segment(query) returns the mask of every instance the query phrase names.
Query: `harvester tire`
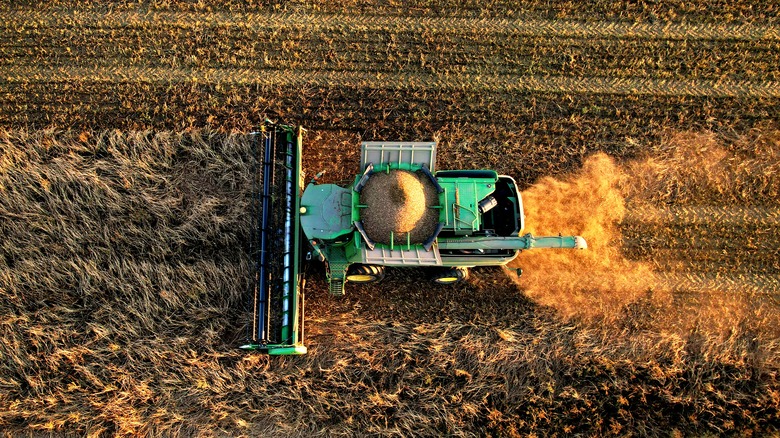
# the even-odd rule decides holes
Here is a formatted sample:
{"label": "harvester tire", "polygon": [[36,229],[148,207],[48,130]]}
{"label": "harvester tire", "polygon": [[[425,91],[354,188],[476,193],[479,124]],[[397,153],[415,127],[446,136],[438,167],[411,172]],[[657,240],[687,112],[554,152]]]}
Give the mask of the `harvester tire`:
{"label": "harvester tire", "polygon": [[469,275],[467,267],[452,267],[439,270],[434,273],[431,280],[437,284],[450,285],[459,283],[467,279]]}
{"label": "harvester tire", "polygon": [[346,279],[348,282],[361,284],[377,282],[383,279],[385,275],[385,271],[384,266],[374,265],[353,264],[347,269]]}

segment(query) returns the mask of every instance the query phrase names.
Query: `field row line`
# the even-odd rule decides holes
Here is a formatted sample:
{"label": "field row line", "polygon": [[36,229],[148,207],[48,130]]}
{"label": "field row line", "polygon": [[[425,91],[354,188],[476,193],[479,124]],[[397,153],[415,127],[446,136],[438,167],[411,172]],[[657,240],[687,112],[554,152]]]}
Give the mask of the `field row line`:
{"label": "field row line", "polygon": [[476,74],[436,75],[424,73],[387,73],[324,71],[225,69],[182,69],[146,67],[87,68],[83,67],[8,66],[0,75],[0,83],[63,82],[153,83],[222,84],[269,86],[309,86],[412,90],[449,90],[558,93],[565,94],[595,94],[718,97],[780,98],[780,82],[769,81],[761,82],[744,81],[676,80],[633,78],[575,77],[528,75],[480,75]]}
{"label": "field row line", "polygon": [[745,274],[736,274],[726,275],[718,274],[684,273],[654,272],[654,288],[674,292],[691,292],[696,293],[719,292],[734,292],[776,295],[780,293],[780,278],[775,275]]}
{"label": "field row line", "polygon": [[312,31],[323,30],[336,30],[372,33],[379,31],[391,32],[477,34],[491,33],[589,39],[594,38],[704,40],[780,40],[780,25],[669,22],[618,22],[491,18],[487,19],[444,17],[410,17],[365,15],[283,13],[160,12],[143,12],[53,11],[33,11],[25,10],[12,13],[10,19],[0,23],[0,28],[33,27],[88,27],[108,28],[168,26],[182,28],[222,27],[250,29],[268,29],[279,32],[289,28],[301,28]]}
{"label": "field row line", "polygon": [[637,208],[629,209],[623,221],[630,221],[656,223],[714,224],[733,225],[745,225],[752,224],[768,226],[780,226],[780,207],[773,208],[767,207],[739,207],[717,206],[672,206],[664,208],[660,208],[644,205]]}

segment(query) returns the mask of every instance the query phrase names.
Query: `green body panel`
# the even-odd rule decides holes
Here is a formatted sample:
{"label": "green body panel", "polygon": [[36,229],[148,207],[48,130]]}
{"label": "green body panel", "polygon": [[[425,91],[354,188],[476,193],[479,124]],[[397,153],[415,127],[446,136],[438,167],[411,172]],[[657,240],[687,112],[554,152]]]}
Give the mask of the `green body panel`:
{"label": "green body panel", "polygon": [[300,345],[295,345],[288,347],[276,347],[268,348],[268,355],[303,355],[307,353],[307,347]]}
{"label": "green body panel", "polygon": [[478,203],[495,191],[497,176],[493,178],[459,178],[445,177],[437,179],[444,192],[440,194],[440,205],[444,206],[440,214],[440,221],[444,223],[444,230],[451,231],[458,235],[469,235],[481,229],[481,215],[478,209]]}
{"label": "green body panel", "polygon": [[[352,227],[352,223],[360,220],[360,212],[362,208],[366,208],[366,205],[361,205],[359,201],[360,193],[353,189],[350,190],[351,194],[351,207],[350,211],[351,215],[350,227]],[[352,188],[356,187],[361,179],[361,175],[358,175],[356,178]]]}
{"label": "green body panel", "polygon": [[306,189],[301,200],[301,205],[305,210],[300,211],[301,225],[307,232],[307,238],[312,239],[332,240],[350,232],[352,227],[353,194],[352,190],[331,184],[316,185],[310,184]]}

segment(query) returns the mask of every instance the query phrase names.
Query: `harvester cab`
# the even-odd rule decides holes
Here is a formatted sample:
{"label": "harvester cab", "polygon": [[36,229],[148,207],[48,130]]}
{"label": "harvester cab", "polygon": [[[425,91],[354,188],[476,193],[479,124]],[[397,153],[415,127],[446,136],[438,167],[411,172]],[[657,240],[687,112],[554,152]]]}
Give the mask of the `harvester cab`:
{"label": "harvester cab", "polygon": [[305,258],[315,258],[325,262],[329,293],[335,296],[344,295],[346,284],[375,282],[383,279],[386,267],[429,267],[432,281],[442,284],[451,284],[466,280],[469,267],[503,265],[511,261],[523,250],[538,248],[587,249],[587,244],[581,236],[535,236],[523,233],[525,216],[521,196],[514,179],[491,170],[436,170],[436,142],[363,142],[359,170],[351,185],[319,184],[317,176],[301,191],[301,129],[268,123],[259,135],[256,150],[260,161],[253,201],[253,221],[252,260],[254,268],[252,280],[253,329],[251,341],[241,348],[257,349],[273,354],[303,354],[303,279],[300,268]]}

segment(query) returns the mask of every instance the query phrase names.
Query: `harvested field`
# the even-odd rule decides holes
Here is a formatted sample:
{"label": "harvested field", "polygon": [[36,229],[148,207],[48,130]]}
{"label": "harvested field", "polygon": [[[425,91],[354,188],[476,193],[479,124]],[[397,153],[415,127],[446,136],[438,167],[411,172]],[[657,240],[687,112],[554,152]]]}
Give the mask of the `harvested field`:
{"label": "harvested field", "polygon": [[[34,433],[110,435],[497,435],[772,435],[780,429],[780,308],[780,180],[780,6],[775,2],[741,0],[734,2],[533,1],[285,2],[226,1],[118,3],[57,1],[0,3],[0,184],[0,429],[10,435]],[[589,240],[589,252],[526,252],[515,262],[526,271],[520,279],[503,269],[477,269],[462,288],[423,284],[425,272],[392,270],[379,286],[351,286],[343,299],[328,297],[323,272],[308,272],[307,331],[309,355],[298,358],[268,358],[235,350],[245,333],[249,183],[252,163],[246,134],[266,117],[306,126],[304,165],[308,175],[327,169],[326,182],[349,180],[357,171],[360,140],[439,140],[438,168],[489,168],[515,177],[524,192],[529,232],[582,234]]]}

